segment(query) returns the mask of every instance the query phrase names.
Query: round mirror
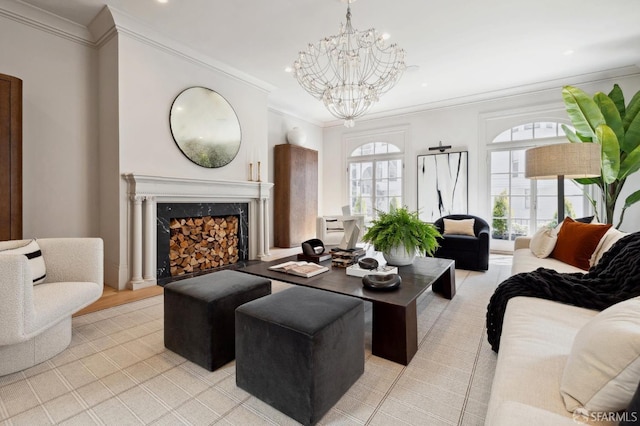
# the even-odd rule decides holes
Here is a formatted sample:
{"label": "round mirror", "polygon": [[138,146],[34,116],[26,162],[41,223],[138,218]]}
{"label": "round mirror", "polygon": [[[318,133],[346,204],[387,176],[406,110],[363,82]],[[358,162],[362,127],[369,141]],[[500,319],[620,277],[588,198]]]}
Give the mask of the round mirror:
{"label": "round mirror", "polygon": [[241,130],[237,116],[229,103],[218,93],[210,89],[202,87],[193,87],[185,90],[176,97],[172,105],[170,113],[170,127],[175,142],[184,155],[193,162],[203,167],[216,168],[224,166],[232,161],[239,151],[241,139]]}

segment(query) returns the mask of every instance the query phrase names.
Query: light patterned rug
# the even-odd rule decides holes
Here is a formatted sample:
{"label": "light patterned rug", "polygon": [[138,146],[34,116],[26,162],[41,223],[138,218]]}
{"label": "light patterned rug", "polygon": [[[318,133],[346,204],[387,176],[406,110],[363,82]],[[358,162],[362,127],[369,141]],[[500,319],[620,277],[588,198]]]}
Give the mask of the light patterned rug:
{"label": "light patterned rug", "polygon": [[[73,319],[73,339],[69,348],[53,359],[24,371],[0,378],[0,425],[39,425],[54,424],[77,425],[197,425],[220,424],[247,425],[268,424],[287,425],[296,422],[235,386],[235,366],[233,362],[214,372],[210,372],[165,349],[163,343],[163,296],[156,297],[80,316]],[[367,340],[365,373],[322,420],[319,424],[422,425],[483,425],[496,359],[487,342],[484,327],[486,307],[495,287],[508,276],[512,258],[492,256],[490,270],[485,272],[456,271],[457,293],[451,302],[428,290],[418,301],[419,351],[407,367],[370,355],[370,306],[367,307]],[[274,282],[274,292],[284,289],[288,285]]]}

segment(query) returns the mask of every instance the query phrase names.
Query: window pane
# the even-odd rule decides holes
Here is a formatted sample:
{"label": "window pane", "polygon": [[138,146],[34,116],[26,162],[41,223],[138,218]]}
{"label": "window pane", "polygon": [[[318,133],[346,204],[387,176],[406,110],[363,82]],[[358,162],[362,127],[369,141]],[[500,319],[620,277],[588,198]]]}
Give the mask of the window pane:
{"label": "window pane", "polygon": [[369,143],[369,144],[362,145],[361,150],[362,148],[362,155],[370,155],[374,154],[374,145],[373,143]]}
{"label": "window pane", "polygon": [[377,161],[376,164],[376,176],[378,179],[387,178],[389,177],[388,169],[389,167],[389,162],[387,161]]}
{"label": "window pane", "polygon": [[493,143],[506,142],[512,141],[511,140],[511,129],[509,129],[504,131],[494,138]]}
{"label": "window pane", "polygon": [[386,154],[387,152],[387,143],[380,142],[376,142],[374,145],[374,153],[377,154]]}
{"label": "window pane", "polygon": [[509,175],[500,174],[498,175],[491,175],[491,195],[496,196],[502,194],[502,193],[507,194],[509,189]]}
{"label": "window pane", "polygon": [[491,153],[491,173],[508,173],[510,170],[510,151],[495,151]]}
{"label": "window pane", "polygon": [[373,161],[357,161],[349,162],[349,200],[354,213],[367,215],[367,221],[377,216],[375,210],[388,211],[390,205],[402,206],[402,159],[386,159],[388,153],[397,153],[402,152],[397,146],[383,142],[375,142],[362,145],[352,152],[352,156],[375,156]]}
{"label": "window pane", "polygon": [[533,139],[533,123],[527,123],[529,124],[522,125],[512,128],[512,141],[524,140],[528,140]]}
{"label": "window pane", "polygon": [[557,123],[553,122],[538,122],[534,130],[534,138],[537,139],[553,137],[557,137]]}

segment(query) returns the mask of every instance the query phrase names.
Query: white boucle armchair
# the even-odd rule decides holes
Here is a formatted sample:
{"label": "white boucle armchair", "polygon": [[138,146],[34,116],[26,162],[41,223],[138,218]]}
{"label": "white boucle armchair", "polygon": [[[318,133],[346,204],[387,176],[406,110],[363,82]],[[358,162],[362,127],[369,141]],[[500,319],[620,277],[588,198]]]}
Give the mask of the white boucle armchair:
{"label": "white boucle armchair", "polygon": [[[45,361],[67,348],[71,341],[72,314],[99,299],[103,290],[103,241],[99,238],[37,238],[46,267],[46,277],[43,283],[34,285],[31,268],[25,255],[17,254],[4,254],[0,256],[0,376],[22,370]],[[28,241],[10,241],[0,242],[0,251],[17,247]]]}

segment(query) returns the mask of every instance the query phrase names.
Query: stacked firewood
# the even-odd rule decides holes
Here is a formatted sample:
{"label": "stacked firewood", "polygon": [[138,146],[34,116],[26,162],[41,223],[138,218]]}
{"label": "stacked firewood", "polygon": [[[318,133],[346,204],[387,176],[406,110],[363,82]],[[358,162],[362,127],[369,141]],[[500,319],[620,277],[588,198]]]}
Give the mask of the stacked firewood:
{"label": "stacked firewood", "polygon": [[237,262],[239,258],[238,245],[238,232],[239,222],[237,216],[216,217],[204,216],[206,217],[170,219],[170,247],[169,256],[171,277],[215,268]]}

